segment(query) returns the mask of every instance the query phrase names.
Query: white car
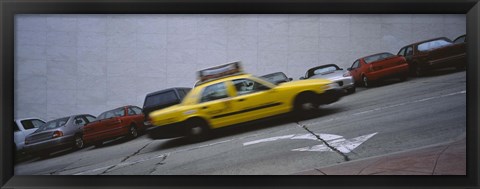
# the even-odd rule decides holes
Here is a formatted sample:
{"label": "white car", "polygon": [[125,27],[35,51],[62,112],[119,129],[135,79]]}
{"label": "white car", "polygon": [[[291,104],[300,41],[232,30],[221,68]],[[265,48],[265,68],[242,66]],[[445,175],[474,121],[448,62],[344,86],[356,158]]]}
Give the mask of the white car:
{"label": "white car", "polygon": [[14,120],[14,140],[15,146],[14,144],[15,151],[20,152],[23,150],[25,141],[25,137],[30,134],[37,130],[37,128],[45,123],[46,122],[41,119],[37,118],[25,118],[21,119],[18,119]]}

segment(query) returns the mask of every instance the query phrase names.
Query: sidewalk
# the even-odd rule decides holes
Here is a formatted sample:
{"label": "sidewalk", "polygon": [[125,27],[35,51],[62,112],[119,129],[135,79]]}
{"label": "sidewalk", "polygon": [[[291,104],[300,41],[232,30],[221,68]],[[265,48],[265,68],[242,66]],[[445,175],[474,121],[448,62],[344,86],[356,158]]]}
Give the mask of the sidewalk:
{"label": "sidewalk", "polygon": [[464,137],[463,139],[447,144],[419,149],[403,152],[391,154],[343,163],[331,166],[318,168],[297,173],[295,175],[466,175],[466,140]]}

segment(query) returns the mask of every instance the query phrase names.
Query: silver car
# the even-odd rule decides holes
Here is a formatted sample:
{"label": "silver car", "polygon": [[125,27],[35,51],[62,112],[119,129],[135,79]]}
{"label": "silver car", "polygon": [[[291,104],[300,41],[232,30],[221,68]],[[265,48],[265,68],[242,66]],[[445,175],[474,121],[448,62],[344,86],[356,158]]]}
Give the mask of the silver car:
{"label": "silver car", "polygon": [[46,156],[55,151],[72,147],[76,149],[83,148],[84,145],[82,133],[83,129],[83,126],[95,120],[94,116],[87,114],[83,114],[79,115],[74,115],[53,120],[49,121],[42,125],[34,132],[29,135],[25,138],[25,146],[24,148],[27,153],[35,155]]}
{"label": "silver car", "polygon": [[328,64],[326,65],[319,66],[309,69],[305,74],[305,76],[300,78],[301,79],[319,78],[323,79],[327,79],[331,80],[339,85],[339,87],[343,89],[346,93],[350,94],[355,92],[356,89],[353,78],[350,74],[350,72],[341,68],[334,64]]}
{"label": "silver car", "polygon": [[14,147],[16,152],[23,152],[25,137],[30,134],[37,130],[37,128],[44,124],[46,122],[38,118],[32,117],[34,118],[26,118],[18,119],[14,120]]}

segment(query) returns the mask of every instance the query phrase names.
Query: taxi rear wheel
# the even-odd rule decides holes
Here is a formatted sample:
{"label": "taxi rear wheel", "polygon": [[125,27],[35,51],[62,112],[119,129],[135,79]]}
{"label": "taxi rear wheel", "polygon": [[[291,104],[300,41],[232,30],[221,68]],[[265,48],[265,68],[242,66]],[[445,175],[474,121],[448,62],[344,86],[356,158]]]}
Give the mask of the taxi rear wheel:
{"label": "taxi rear wheel", "polygon": [[309,93],[305,93],[301,95],[300,95],[296,98],[295,103],[294,111],[298,114],[302,114],[306,112],[310,112],[314,110],[318,109],[319,104],[315,101],[316,97],[314,94]]}
{"label": "taxi rear wheel", "polygon": [[187,120],[185,123],[187,130],[187,136],[191,141],[196,142],[201,141],[207,139],[210,134],[210,129],[208,125],[205,121],[197,119],[193,119],[191,120]]}

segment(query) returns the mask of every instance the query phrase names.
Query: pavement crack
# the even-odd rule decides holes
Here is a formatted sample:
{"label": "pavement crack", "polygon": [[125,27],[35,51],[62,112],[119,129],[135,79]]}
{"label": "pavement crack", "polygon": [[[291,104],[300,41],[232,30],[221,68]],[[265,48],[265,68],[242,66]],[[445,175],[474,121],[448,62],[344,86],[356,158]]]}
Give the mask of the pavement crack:
{"label": "pavement crack", "polygon": [[324,175],[328,175],[326,173],[317,168],[314,169],[317,171],[318,171]]}
{"label": "pavement crack", "polygon": [[148,175],[150,175],[156,171],[157,171],[158,166],[161,165],[165,164],[165,162],[164,162],[168,156],[168,154],[165,154],[159,162],[155,164],[153,168],[149,171]]}
{"label": "pavement crack", "polygon": [[141,148],[137,150],[137,151],[130,155],[125,157],[126,158],[122,159],[120,163],[122,163],[129,159],[130,158],[140,153],[141,151],[142,150],[146,148],[146,147],[152,143],[153,142],[150,142],[146,144]]}
{"label": "pavement crack", "polygon": [[434,175],[438,162],[438,161],[441,156],[451,145],[450,143],[446,148],[441,151],[436,158],[434,167],[433,168],[432,173],[430,174]]}
{"label": "pavement crack", "polygon": [[305,125],[300,124],[299,122],[295,122],[296,124],[304,129],[308,132],[316,137],[316,138],[322,142],[329,148],[335,152],[336,152],[343,157],[345,161],[350,161],[350,159],[347,155],[343,153],[339,150],[333,146],[331,146],[328,142],[323,139],[318,135],[313,132]]}

